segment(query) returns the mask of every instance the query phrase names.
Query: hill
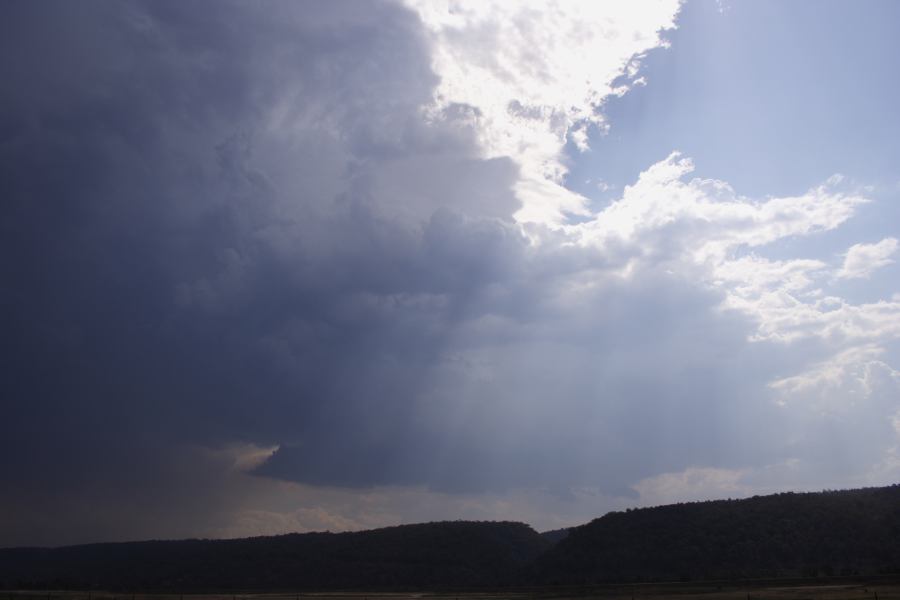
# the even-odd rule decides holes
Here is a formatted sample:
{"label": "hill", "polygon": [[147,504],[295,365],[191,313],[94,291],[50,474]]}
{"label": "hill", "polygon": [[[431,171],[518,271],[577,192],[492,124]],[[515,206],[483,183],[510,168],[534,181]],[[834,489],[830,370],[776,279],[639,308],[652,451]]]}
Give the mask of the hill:
{"label": "hill", "polygon": [[158,591],[295,590],[411,590],[646,581],[765,578],[900,573],[900,486],[896,486],[821,493],[787,493],[746,499],[685,503],[611,513],[578,527],[539,534],[521,522],[443,522],[400,526],[353,533],[311,533],[229,540],[154,541],[47,548],[0,549],[0,588],[93,588]]}
{"label": "hill", "polygon": [[551,530],[540,533],[541,537],[548,541],[552,545],[554,545],[569,535],[570,528],[560,528],[562,529]]}
{"label": "hill", "polygon": [[733,579],[900,572],[900,486],[817,493],[788,493],[744,499],[687,503],[610,513],[585,525],[570,529],[569,535],[546,552],[533,565],[532,574],[536,582],[576,584],[619,581],[681,580],[721,578]]}
{"label": "hill", "polygon": [[502,586],[517,583],[521,570],[550,545],[526,524],[509,522],[464,522],[458,521],[407,525],[360,532],[294,534],[231,540],[191,540],[96,544],[49,549],[29,548],[0,550],[0,580],[6,587],[63,588],[93,588],[188,591],[250,589],[431,589],[443,587]]}

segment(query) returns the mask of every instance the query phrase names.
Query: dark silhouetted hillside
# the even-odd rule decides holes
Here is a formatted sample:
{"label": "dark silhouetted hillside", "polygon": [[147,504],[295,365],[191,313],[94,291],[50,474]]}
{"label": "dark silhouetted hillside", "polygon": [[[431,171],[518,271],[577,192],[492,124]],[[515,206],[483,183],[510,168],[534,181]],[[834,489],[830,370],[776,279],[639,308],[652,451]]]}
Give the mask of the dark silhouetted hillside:
{"label": "dark silhouetted hillside", "polygon": [[442,522],[399,526],[361,532],[293,534],[232,540],[195,540],[97,544],[49,549],[0,549],[0,581],[8,587],[94,587],[153,590],[286,589],[404,589],[481,586],[501,586],[516,583],[520,570],[550,545],[526,524],[509,522]]}
{"label": "dark silhouetted hillside", "polygon": [[900,486],[819,493],[787,493],[741,500],[714,501],[680,504],[610,513],[587,524],[570,530],[570,534],[538,559],[534,566],[535,580],[544,583],[576,584],[611,581],[662,580],[868,574],[900,571]]}
{"label": "dark silhouetted hillside", "polygon": [[795,577],[800,576],[900,573],[900,486],[847,491],[777,495],[738,500],[689,503],[611,513],[580,527],[539,534],[525,524],[509,522],[447,522],[400,526],[354,533],[312,533],[230,540],[156,541],[76,546],[52,549],[28,548],[0,550],[0,586],[19,588],[89,588],[186,591],[241,590],[431,589],[615,582]]}
{"label": "dark silhouetted hillside", "polygon": [[570,528],[560,528],[562,529],[551,530],[540,533],[541,537],[547,541],[551,544],[555,544],[564,539],[569,535]]}

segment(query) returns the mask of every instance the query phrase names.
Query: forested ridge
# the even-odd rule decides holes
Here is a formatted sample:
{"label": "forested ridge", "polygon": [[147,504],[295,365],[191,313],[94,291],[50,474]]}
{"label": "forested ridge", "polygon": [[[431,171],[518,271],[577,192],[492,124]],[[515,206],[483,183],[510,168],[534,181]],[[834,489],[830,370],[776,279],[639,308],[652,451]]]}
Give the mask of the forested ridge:
{"label": "forested ridge", "polygon": [[812,493],[787,493],[743,499],[686,503],[614,512],[577,527],[540,534],[524,523],[452,521],[399,526],[360,532],[292,534],[231,540],[187,540],[94,544],[56,548],[0,548],[0,585],[7,588],[104,589],[191,591],[233,590],[424,589],[471,588],[616,582],[830,576],[900,573],[900,485],[886,487]]}
{"label": "forested ridge", "polygon": [[516,583],[522,569],[550,545],[533,529],[522,523],[457,521],[397,526],[361,532],[295,534],[227,540],[154,541],[84,545],[52,549],[34,548],[0,550],[0,581],[8,587],[72,588],[97,587],[120,589],[202,591],[229,589],[413,589],[452,586],[502,586]]}
{"label": "forested ridge", "polygon": [[572,583],[723,578],[727,579],[843,575],[900,572],[900,485],[887,487],[812,493],[787,493],[743,499],[686,503],[612,513],[570,530],[569,535],[537,560],[532,568],[537,580],[549,583]]}

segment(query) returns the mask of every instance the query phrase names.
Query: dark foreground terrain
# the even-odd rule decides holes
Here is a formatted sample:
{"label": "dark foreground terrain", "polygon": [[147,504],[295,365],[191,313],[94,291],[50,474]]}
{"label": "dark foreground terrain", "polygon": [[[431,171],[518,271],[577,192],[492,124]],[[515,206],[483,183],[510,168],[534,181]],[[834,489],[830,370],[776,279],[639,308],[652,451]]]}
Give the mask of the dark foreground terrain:
{"label": "dark foreground terrain", "polygon": [[[808,582],[816,578],[843,577],[840,600],[870,597],[864,578],[900,573],[900,486],[802,494],[791,493],[745,499],[681,504],[611,513],[568,531],[539,534],[525,524],[510,522],[448,522],[408,525],[354,533],[311,533],[229,540],[154,541],[47,548],[0,549],[0,589],[111,590],[130,593],[155,591],[192,592],[272,590],[308,591],[353,590],[379,591],[504,589],[504,597],[535,595],[540,590],[603,590],[603,597],[659,596],[702,593],[714,598],[731,598],[735,590],[711,581],[768,581],[795,578]],[[767,598],[831,600],[830,587],[794,594],[792,588],[771,584]],[[681,586],[654,588],[654,582],[684,582]],[[895,592],[885,589],[877,600]]]}
{"label": "dark foreground terrain", "polygon": [[882,576],[868,579],[831,578],[826,581],[806,579],[802,580],[686,583],[612,584],[589,587],[542,587],[474,592],[470,591],[420,592],[415,593],[362,591],[356,592],[271,593],[257,594],[250,593],[182,594],[157,594],[101,591],[7,591],[5,600],[684,600],[688,599],[711,600],[900,600],[900,578]]}

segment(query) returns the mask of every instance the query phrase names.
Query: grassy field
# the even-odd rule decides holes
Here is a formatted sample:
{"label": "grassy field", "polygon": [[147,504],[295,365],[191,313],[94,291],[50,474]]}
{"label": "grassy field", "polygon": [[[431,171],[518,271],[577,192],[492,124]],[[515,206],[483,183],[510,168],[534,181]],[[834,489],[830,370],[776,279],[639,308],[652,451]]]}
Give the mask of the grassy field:
{"label": "grassy field", "polygon": [[689,598],[699,598],[705,600],[900,600],[900,580],[892,579],[845,582],[758,582],[666,583],[597,586],[588,588],[572,588],[568,587],[486,592],[432,592],[410,593],[355,592],[298,593],[158,594],[97,591],[0,591],[0,600],[569,600],[685,600]]}

